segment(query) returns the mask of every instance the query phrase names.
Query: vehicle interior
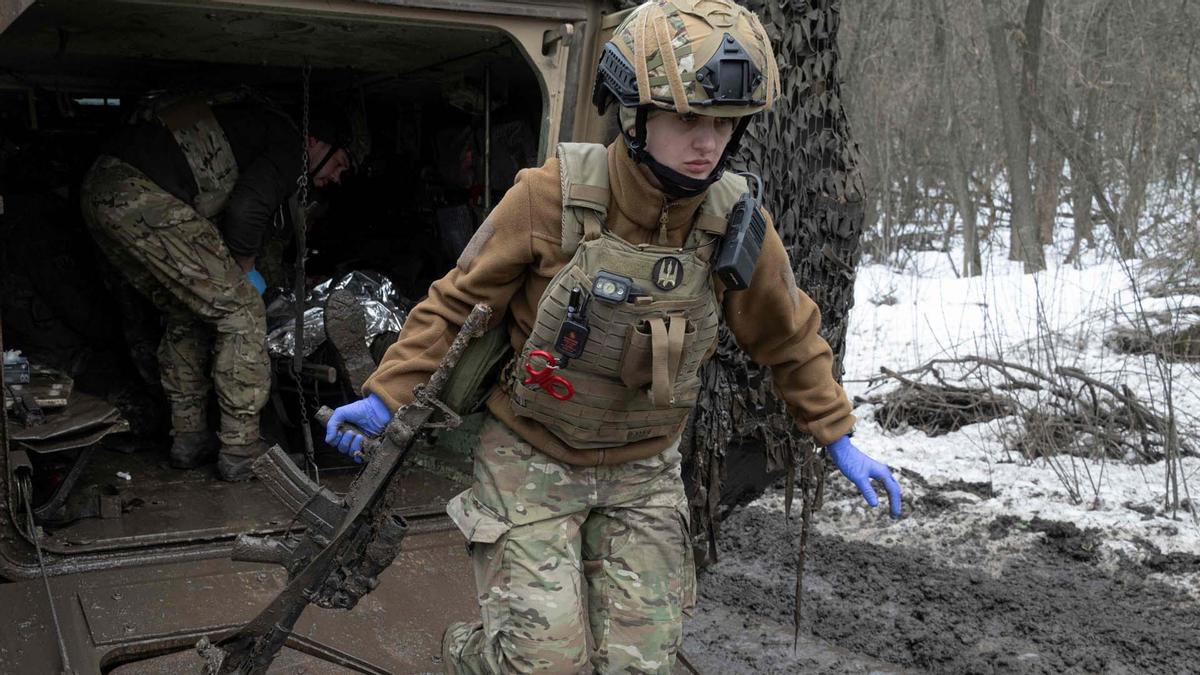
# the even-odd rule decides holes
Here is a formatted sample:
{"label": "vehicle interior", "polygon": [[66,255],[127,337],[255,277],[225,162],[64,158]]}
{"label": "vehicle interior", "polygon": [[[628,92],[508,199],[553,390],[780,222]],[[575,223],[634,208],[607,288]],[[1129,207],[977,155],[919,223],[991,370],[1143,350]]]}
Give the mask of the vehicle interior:
{"label": "vehicle interior", "polygon": [[[332,287],[351,291],[367,315],[367,345],[376,361],[395,339],[408,311],[455,262],[472,233],[525,167],[538,166],[561,139],[604,141],[616,134],[611,122],[585,113],[584,65],[595,63],[596,34],[616,26],[602,2],[542,0],[391,0],[384,2],[349,0],[0,0],[0,344],[5,415],[0,416],[0,602],[17,609],[0,619],[0,671],[129,673],[196,672],[198,639],[228,636],[268,606],[288,581],[288,571],[274,564],[229,560],[238,534],[280,535],[303,527],[261,481],[225,483],[211,464],[184,471],[169,466],[170,418],[156,357],[164,318],[96,244],[80,213],[80,182],[109,137],[171,95],[199,95],[214,100],[266,100],[302,127],[306,105],[334,104],[366,120],[371,152],[341,184],[310,190],[303,248],[287,208],[276,215],[256,265],[264,277],[272,382],[262,421],[263,439],[280,446],[310,478],[335,493],[346,493],[362,469],[325,444],[316,412],[358,399],[324,337],[320,310]],[[448,622],[479,616],[463,539],[445,512],[446,501],[469,485],[473,434],[483,415],[473,414],[456,430],[431,433],[408,455],[401,471],[399,501],[409,534],[378,586],[350,612],[307,607],[270,672],[439,672],[441,632]],[[304,367],[295,372],[296,311],[303,312]],[[211,399],[209,425],[220,417]]]}
{"label": "vehicle interior", "polygon": [[[173,3],[82,3],[65,0],[38,0],[0,35],[0,272],[0,326],[6,358],[5,396],[9,494],[24,498],[13,476],[23,467],[30,469],[32,495],[28,495],[44,551],[61,556],[126,552],[202,542],[226,543],[242,532],[278,532],[290,526],[291,515],[257,482],[230,484],[218,480],[213,464],[185,472],[168,467],[169,417],[154,358],[163,320],[94,245],[79,211],[79,183],[104,139],[157,93],[177,91],[212,93],[248,88],[286,111],[300,124],[307,80],[308,97],[356,107],[364,113],[371,136],[371,155],[342,185],[312,191],[304,275],[306,290],[358,274],[393,315],[386,329],[368,337],[376,359],[393,339],[405,313],[454,262],[471,233],[524,167],[537,165],[546,150],[547,87],[524,47],[500,28],[407,21],[355,21]],[[290,352],[272,350],[272,391],[263,416],[263,437],[293,454],[323,485],[344,492],[360,468],[323,443],[323,429],[311,419],[318,405],[335,407],[358,397],[336,370],[329,345],[320,344],[306,356],[304,372],[294,376]],[[418,456],[405,479],[405,498],[413,517],[443,515],[445,500],[460,491],[470,470],[469,448],[444,437],[439,444],[452,450]],[[267,280],[268,332],[293,332],[296,239],[286,220],[281,218],[259,266]],[[311,425],[315,464],[305,460],[304,425]]]}

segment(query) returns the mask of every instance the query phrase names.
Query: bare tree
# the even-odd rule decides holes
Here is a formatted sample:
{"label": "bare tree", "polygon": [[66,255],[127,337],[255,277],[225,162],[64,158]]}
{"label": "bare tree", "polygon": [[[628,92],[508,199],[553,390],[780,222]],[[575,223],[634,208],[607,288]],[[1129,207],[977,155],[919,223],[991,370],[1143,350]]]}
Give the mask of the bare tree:
{"label": "bare tree", "polygon": [[933,58],[940,75],[939,82],[942,88],[943,115],[941,121],[946,130],[945,141],[941,149],[946,158],[945,165],[946,184],[954,200],[963,223],[964,254],[962,264],[962,273],[965,277],[982,275],[977,219],[978,210],[970,188],[970,170],[963,154],[967,151],[959,108],[960,103],[950,61],[953,57],[948,45],[951,39],[946,20],[947,13],[946,0],[927,0],[933,27]]}
{"label": "bare tree", "polygon": [[1107,16],[1113,1],[1107,0],[1101,7],[1087,29],[1081,73],[1084,93],[1080,110],[1075,114],[1076,122],[1072,125],[1071,154],[1075,159],[1071,160],[1072,204],[1074,231],[1072,246],[1066,257],[1068,263],[1078,260],[1083,244],[1087,243],[1090,249],[1095,247],[1092,213],[1093,187],[1085,175],[1083,164],[1092,152],[1091,148],[1095,142],[1098,119],[1099,78],[1100,64],[1107,47]]}
{"label": "bare tree", "polygon": [[[1022,52],[1024,63],[1022,85],[1018,87],[1017,78],[1012,65],[1003,10],[1000,0],[980,0],[985,13],[987,38],[992,60],[1003,131],[1004,148],[1012,207],[1012,242],[1010,258],[1022,260],[1026,272],[1035,272],[1045,269],[1045,259],[1035,220],[1033,190],[1029,167],[1030,140],[1029,99],[1033,87],[1032,80],[1037,66],[1036,47],[1030,47],[1031,36],[1024,35],[1025,45]],[[1028,0],[1026,27],[1035,26],[1040,34],[1041,17],[1045,5],[1044,0]]]}
{"label": "bare tree", "polygon": [[[1131,3],[1112,0],[982,0],[970,3],[930,0],[915,3],[860,0],[843,5],[844,97],[862,148],[866,201],[865,252],[902,261],[910,251],[940,240],[956,243],[957,221],[963,223],[964,272],[972,259],[969,224],[974,210],[982,246],[996,222],[1012,222],[1017,233],[1016,257],[1025,257],[1019,237],[1022,222],[1033,222],[1039,245],[1051,244],[1058,212],[1073,211],[1076,245],[1069,258],[1075,261],[1081,248],[1098,244],[1126,258],[1136,253],[1142,239],[1161,236],[1160,224],[1182,220],[1188,207],[1200,213],[1195,157],[1200,156],[1196,119],[1200,119],[1200,47],[1194,26],[1200,24],[1200,3]],[[1173,205],[1161,187],[1194,196]],[[1012,153],[1026,170],[1010,178]],[[1010,75],[998,82],[997,58],[1008,65],[998,71]],[[1092,224],[1104,224],[1107,236],[1097,237]]]}

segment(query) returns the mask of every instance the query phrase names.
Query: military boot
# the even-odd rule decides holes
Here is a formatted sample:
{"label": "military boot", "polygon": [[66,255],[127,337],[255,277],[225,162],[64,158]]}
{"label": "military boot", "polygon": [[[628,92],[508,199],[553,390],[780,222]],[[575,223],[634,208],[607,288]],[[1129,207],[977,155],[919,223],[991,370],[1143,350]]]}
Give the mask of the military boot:
{"label": "military boot", "polygon": [[179,469],[192,469],[212,461],[217,451],[218,443],[214,432],[207,431],[195,431],[175,432],[173,441],[168,458],[170,466]]}
{"label": "military boot", "polygon": [[265,441],[260,439],[245,445],[223,445],[219,453],[217,465],[218,473],[221,479],[228,482],[238,482],[247,480],[254,476],[250,466],[257,457],[267,452],[269,448]]}
{"label": "military boot", "polygon": [[375,369],[376,364],[372,358],[366,340],[366,319],[363,308],[353,294],[343,288],[332,292],[326,300],[323,313],[326,336],[334,347],[335,357],[340,373],[355,394],[361,393],[363,384]]}

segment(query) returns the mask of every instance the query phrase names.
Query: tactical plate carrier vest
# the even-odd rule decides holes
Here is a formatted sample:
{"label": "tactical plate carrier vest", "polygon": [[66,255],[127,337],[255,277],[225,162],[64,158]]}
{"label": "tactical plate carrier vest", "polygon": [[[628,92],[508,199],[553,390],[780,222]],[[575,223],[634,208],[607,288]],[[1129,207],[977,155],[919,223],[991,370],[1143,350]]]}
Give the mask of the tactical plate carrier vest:
{"label": "tactical plate carrier vest", "polygon": [[235,156],[225,133],[217,121],[208,102],[203,97],[186,97],[169,102],[156,109],[153,113],[170,131],[189,165],[198,190],[192,206],[203,217],[211,219],[223,209],[238,179],[238,169]]}
{"label": "tactical plate carrier vest", "polygon": [[[683,248],[631,244],[604,229],[610,193],[606,147],[596,144],[566,143],[558,145],[563,199],[562,248],[572,258],[551,280],[539,303],[532,332],[505,379],[515,413],[541,422],[567,445],[576,448],[610,447],[678,433],[695,403],[700,386],[698,369],[717,341],[720,308],[712,280],[711,258],[727,225],[727,214],[747,188],[745,179],[729,172],[710,187]],[[527,363],[538,369],[543,363],[529,360],[531,351],[542,350],[558,356],[555,346],[573,287],[589,294],[597,274],[602,271],[630,278],[636,293],[619,303],[592,296],[585,307],[589,332],[582,354],[556,373],[572,383],[574,395],[562,401],[536,385],[525,385]]]}

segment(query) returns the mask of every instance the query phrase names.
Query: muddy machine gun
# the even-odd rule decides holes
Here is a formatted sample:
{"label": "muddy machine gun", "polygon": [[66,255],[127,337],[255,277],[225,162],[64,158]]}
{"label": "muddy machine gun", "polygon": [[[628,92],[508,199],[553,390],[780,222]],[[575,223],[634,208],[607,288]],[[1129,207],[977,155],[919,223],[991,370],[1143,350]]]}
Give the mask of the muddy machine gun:
{"label": "muddy machine gun", "polygon": [[[247,675],[265,672],[283,646],[301,614],[309,602],[325,608],[350,609],[378,584],[378,576],[396,557],[407,526],[395,507],[399,494],[398,469],[421,429],[456,427],[460,418],[440,401],[440,395],[468,344],[487,329],[491,313],[489,306],[476,305],[428,383],[414,389],[414,401],[399,408],[378,438],[364,440],[363,449],[366,466],[343,498],[311,482],[277,445],[253,463],[254,472],[280,500],[292,507],[306,527],[303,533],[272,537],[239,536],[231,553],[234,560],[277,563],[287,568],[290,580],[276,598],[256,617],[232,635],[212,645],[205,637],[197,646],[206,663],[205,674],[235,673]],[[332,411],[323,407],[317,414],[318,421],[327,422]],[[445,416],[439,423],[429,422],[437,411]]]}

